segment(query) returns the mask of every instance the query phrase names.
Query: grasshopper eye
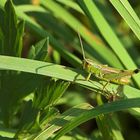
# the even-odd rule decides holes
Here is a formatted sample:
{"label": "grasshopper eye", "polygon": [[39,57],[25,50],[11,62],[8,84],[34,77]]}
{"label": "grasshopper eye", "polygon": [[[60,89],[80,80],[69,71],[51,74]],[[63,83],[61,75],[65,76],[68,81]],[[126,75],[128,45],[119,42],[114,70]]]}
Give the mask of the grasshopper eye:
{"label": "grasshopper eye", "polygon": [[140,72],[140,69],[135,69],[133,72],[136,74]]}

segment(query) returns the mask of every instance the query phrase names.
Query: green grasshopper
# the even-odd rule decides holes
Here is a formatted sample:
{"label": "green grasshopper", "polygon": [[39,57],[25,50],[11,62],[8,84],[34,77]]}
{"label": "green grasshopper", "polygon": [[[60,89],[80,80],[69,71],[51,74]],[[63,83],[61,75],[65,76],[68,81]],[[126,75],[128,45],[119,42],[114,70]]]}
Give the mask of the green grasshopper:
{"label": "green grasshopper", "polygon": [[81,38],[79,32],[78,34],[79,38],[82,51],[83,57],[83,69],[88,72],[88,77],[87,75],[86,80],[89,80],[92,74],[96,77],[101,80],[106,81],[106,83],[103,87],[103,91],[104,90],[108,83],[114,83],[120,85],[126,85],[130,83],[130,79],[134,73],[135,74],[136,74],[140,72],[140,69],[130,70],[123,70],[110,67],[106,65],[100,64],[97,63],[91,60],[86,58],[85,55],[83,46]]}

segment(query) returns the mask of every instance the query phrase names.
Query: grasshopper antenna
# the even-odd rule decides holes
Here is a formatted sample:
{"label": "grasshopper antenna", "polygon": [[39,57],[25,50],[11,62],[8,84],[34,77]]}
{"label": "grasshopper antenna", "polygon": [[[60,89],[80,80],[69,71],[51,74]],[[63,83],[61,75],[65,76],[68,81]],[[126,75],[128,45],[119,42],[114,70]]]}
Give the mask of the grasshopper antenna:
{"label": "grasshopper antenna", "polygon": [[84,61],[86,58],[85,59],[85,54],[82,41],[81,37],[78,31],[79,42],[80,40],[80,44],[82,51]]}

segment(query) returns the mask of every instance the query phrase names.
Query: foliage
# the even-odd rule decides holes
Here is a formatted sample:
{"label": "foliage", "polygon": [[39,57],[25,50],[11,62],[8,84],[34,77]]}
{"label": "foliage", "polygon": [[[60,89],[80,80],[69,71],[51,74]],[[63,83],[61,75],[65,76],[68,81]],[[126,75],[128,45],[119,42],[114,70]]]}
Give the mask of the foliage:
{"label": "foliage", "polygon": [[[109,1],[103,0],[101,1],[93,0],[37,0],[36,1],[0,0],[0,139],[4,140],[13,139],[32,140],[61,139],[59,140],[68,139],[80,140],[95,139],[117,140],[130,139],[139,139],[139,130],[134,131],[128,123],[139,124],[140,108],[140,83],[139,78],[140,74],[135,75],[132,79],[131,85],[121,86],[110,83],[103,92],[103,86],[105,82],[92,76],[89,82],[85,80],[87,73],[82,68],[82,64],[81,60],[82,56],[81,50],[77,33],[81,35],[83,42],[86,57],[92,59],[98,63],[107,64],[113,67],[123,69],[135,69],[140,62],[139,52],[140,26],[140,21],[137,15],[140,11],[136,9],[140,6],[139,0],[136,5],[134,1],[130,3],[126,0],[115,1],[111,0]],[[118,91],[119,96],[115,96]],[[97,126],[93,126],[96,122]]]}

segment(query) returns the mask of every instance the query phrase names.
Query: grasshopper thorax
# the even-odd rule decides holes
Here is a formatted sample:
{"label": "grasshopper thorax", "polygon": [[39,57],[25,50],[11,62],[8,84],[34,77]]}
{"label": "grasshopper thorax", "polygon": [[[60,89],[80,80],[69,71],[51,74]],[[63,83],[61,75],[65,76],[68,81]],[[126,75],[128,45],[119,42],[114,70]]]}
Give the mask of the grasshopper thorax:
{"label": "grasshopper thorax", "polygon": [[83,70],[84,68],[87,72],[94,73],[98,73],[99,70],[100,72],[101,67],[102,66],[89,59],[84,59],[83,62]]}
{"label": "grasshopper thorax", "polygon": [[86,57],[83,61],[83,69],[87,69],[85,68],[92,66],[93,65],[93,61],[89,59],[86,59]]}

